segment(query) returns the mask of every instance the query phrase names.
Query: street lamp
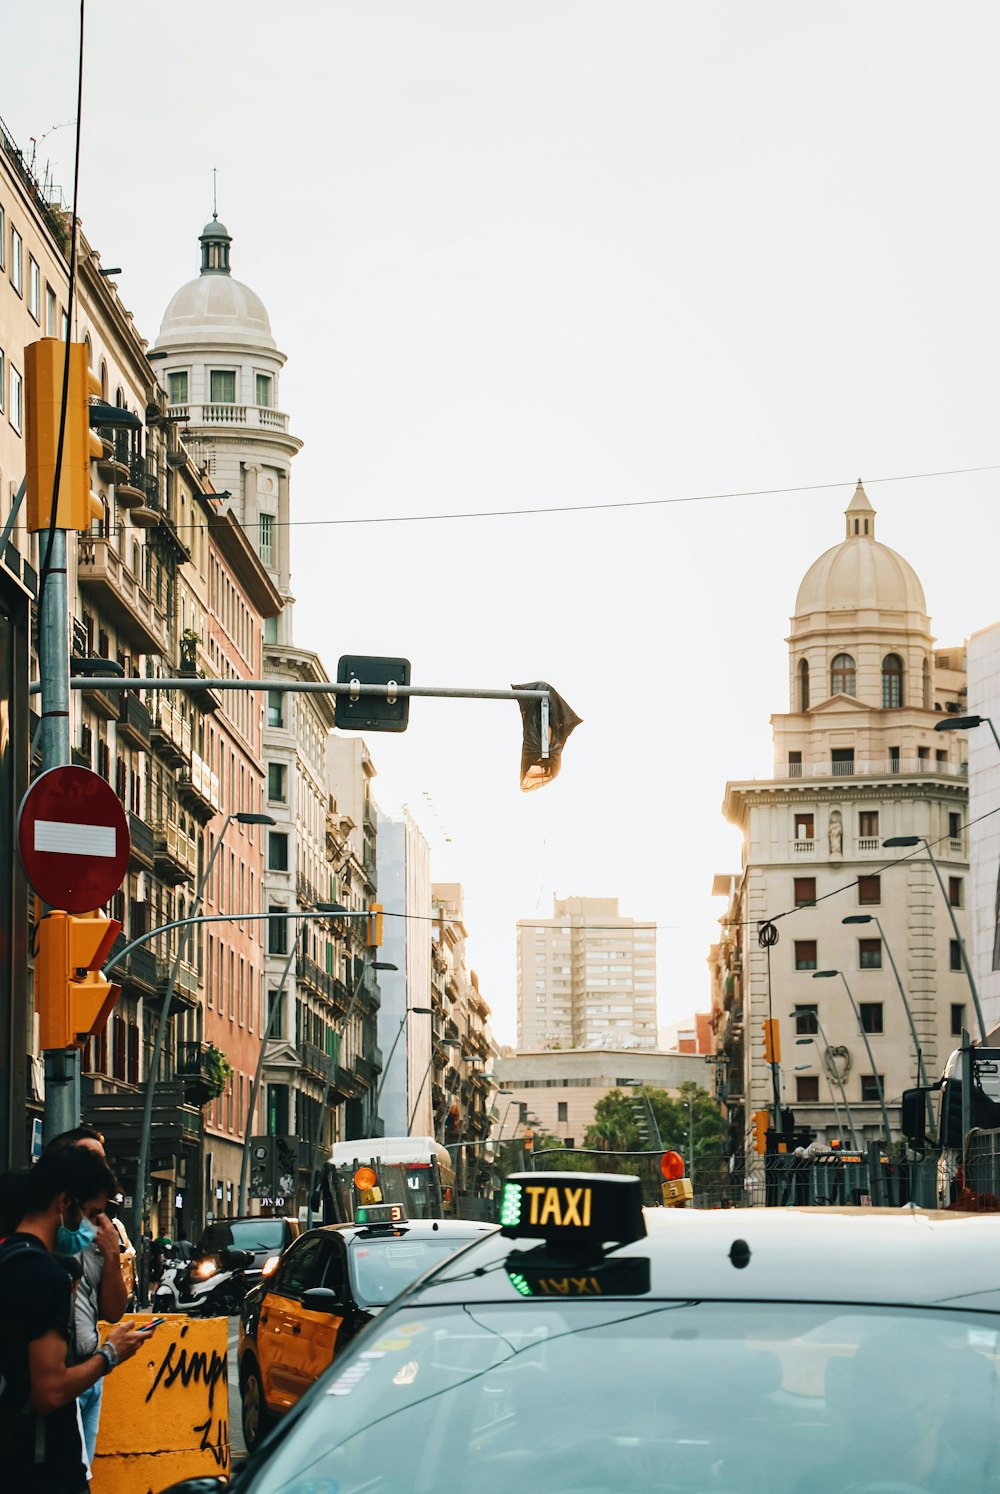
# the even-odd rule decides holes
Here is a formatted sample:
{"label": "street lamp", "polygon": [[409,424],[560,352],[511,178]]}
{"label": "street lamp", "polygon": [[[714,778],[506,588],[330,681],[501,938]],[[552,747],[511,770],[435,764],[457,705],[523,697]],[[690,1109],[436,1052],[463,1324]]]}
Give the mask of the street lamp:
{"label": "street lamp", "polygon": [[[816,1013],[810,1015],[816,1023],[818,1035],[823,1038],[824,1048],[823,1065],[826,1075],[838,1130],[846,1129],[849,1134],[851,1145],[856,1150],[858,1145],[853,1119],[842,1081]],[[842,1125],[834,1087],[835,1080],[840,1091],[845,1110],[845,1119]],[[811,1036],[796,1037],[796,1046],[815,1045],[815,1039]],[[800,1014],[793,1012],[789,1015],[794,1018]]]}
{"label": "street lamp", "polygon": [[[144,1221],[153,1110],[157,1078],[175,985],[192,926],[187,924],[178,937],[178,948],[169,974],[148,1068],[136,1177],[135,1210],[135,1225],[137,1245],[141,1252],[140,1293],[145,1289]],[[192,908],[196,914],[200,909],[204,892],[230,823],[235,822],[244,825],[276,825],[276,820],[268,814],[253,812],[230,812],[226,815],[196,888]]]}
{"label": "street lamp", "polygon": [[923,845],[933,868],[946,906],[947,907],[972,996],[980,1031],[980,1039],[984,1044],[987,1039],[987,1031],[978,993],[964,942],[959,931],[953,906],[945,888],[938,864],[932,852],[930,844],[924,836],[894,836],[883,841],[883,848],[909,848]]}
{"label": "street lamp", "polygon": [[[239,1212],[242,1216],[248,1214],[248,1179],[253,1122],[262,1076],[267,1046],[273,1035],[275,1024],[283,1003],[284,993],[292,962],[296,955],[300,931],[296,927],[274,1000],[269,1009],[265,1030],[262,1036],[247,1111],[241,1168]],[[341,903],[317,903],[313,911],[319,916],[337,915],[347,911]]]}
{"label": "street lamp", "polygon": [[[861,925],[875,923],[889,959],[908,1021],[916,1053],[918,1084],[927,1089],[928,1082],[921,1048],[912,1011],[910,1006],[888,941],[877,916],[869,914],[846,915],[842,920],[843,925]],[[933,1110],[928,1089],[926,1100],[929,1125],[933,1128]]]}
{"label": "street lamp", "polygon": [[812,972],[812,978],[817,979],[835,978],[839,976],[843,983],[853,1009],[872,1069],[873,1077],[877,1091],[882,1114],[886,1146],[891,1140],[891,1130],[885,1101],[883,1085],[877,1069],[866,1031],[861,1021],[860,1012],[843,972],[838,970],[826,970]]}
{"label": "street lamp", "polygon": [[405,1009],[384,1065],[374,1098],[374,1108],[377,1112],[378,1103],[386,1080],[391,1062],[408,1017],[413,1014],[429,1015],[434,1016],[433,1009],[421,1006],[414,1006]]}
{"label": "street lamp", "polygon": [[984,723],[989,726],[997,746],[1000,751],[1000,738],[991,718],[975,714],[961,716],[946,716],[936,723],[934,729],[937,732],[966,731],[974,729]]}

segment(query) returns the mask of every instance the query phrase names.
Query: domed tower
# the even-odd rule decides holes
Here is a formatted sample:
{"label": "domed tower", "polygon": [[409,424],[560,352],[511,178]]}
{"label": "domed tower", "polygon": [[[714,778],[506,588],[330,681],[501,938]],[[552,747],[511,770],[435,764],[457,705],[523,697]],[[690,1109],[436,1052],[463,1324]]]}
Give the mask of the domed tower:
{"label": "domed tower", "polygon": [[239,520],[287,603],[278,624],[283,641],[291,638],[291,601],[288,535],[290,465],[302,442],[289,432],[289,417],[280,410],[280,373],[286,359],[276,346],[265,307],[254,291],[232,276],[230,260],[232,237],[215,214],[202,230],[200,274],[177,290],[165,312],[154,352],[163,355],[162,375],[173,415],[185,417],[181,427],[186,445]]}

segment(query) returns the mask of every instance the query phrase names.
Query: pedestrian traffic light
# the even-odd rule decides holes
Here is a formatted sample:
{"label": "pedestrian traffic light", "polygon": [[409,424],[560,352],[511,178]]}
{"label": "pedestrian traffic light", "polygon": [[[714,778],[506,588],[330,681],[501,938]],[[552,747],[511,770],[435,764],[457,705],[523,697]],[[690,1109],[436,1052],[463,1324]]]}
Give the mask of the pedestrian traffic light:
{"label": "pedestrian traffic light", "polygon": [[102,1030],[119,995],[119,988],[102,975],[100,969],[121,929],[120,922],[100,914],[72,915],[56,910],[45,915],[37,926],[35,964],[35,1006],[39,1019],[41,1050],[59,1050],[83,1046],[90,1036]]}
{"label": "pedestrian traffic light", "polygon": [[60,462],[59,453],[63,385],[67,348],[63,341],[45,337],[25,347],[26,443],[26,477],[27,527],[30,532],[49,529],[58,463],[59,473],[55,527],[66,530],[88,530],[93,519],[103,518],[103,504],[90,488],[90,460],[102,454],[102,441],[90,428],[89,401],[91,394],[101,394],[101,384],[88,369],[86,344],[70,342],[67,399]]}
{"label": "pedestrian traffic light", "polygon": [[[511,686],[515,690],[548,691],[547,702],[536,700],[519,701],[522,717],[522,742],[520,786],[523,791],[531,791],[551,782],[559,772],[562,750],[571,732],[582,721],[562,698],[545,681]],[[543,708],[547,704],[548,718],[543,738]]]}
{"label": "pedestrian traffic light", "polygon": [[381,946],[383,939],[383,905],[379,903],[374,903],[369,906],[367,913],[367,943],[369,948],[377,948]]}
{"label": "pedestrian traffic light", "polygon": [[778,1019],[770,1018],[763,1021],[764,1040],[764,1055],[766,1063],[770,1065],[780,1064],[781,1057],[780,1046],[780,1029]]}
{"label": "pedestrian traffic light", "polygon": [[767,1153],[767,1134],[770,1122],[770,1116],[768,1111],[758,1111],[753,1114],[754,1140],[754,1149],[757,1154],[762,1155]]}

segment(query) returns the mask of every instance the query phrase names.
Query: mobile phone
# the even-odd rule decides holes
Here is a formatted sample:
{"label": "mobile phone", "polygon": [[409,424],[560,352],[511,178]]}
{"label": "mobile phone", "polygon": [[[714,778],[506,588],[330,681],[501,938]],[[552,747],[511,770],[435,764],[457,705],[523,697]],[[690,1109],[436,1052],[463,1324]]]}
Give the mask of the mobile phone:
{"label": "mobile phone", "polygon": [[141,1331],[149,1332],[165,1323],[165,1318],[156,1318],[141,1326]]}

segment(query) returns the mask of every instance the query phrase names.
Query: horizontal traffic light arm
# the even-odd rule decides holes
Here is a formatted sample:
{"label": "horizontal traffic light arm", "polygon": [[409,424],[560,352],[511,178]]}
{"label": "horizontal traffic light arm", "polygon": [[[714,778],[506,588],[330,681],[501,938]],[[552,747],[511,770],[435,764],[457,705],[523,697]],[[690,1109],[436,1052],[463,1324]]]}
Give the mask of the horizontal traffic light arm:
{"label": "horizontal traffic light arm", "polygon": [[[387,685],[374,685],[277,679],[198,678],[199,687],[221,690],[255,690],[285,693],[329,694],[335,695],[357,693],[388,698],[390,691]],[[394,694],[418,697],[539,701],[548,698],[549,691],[529,689],[484,689],[459,687],[399,686],[394,689]],[[126,691],[191,690],[190,678],[177,677],[159,678],[148,677],[92,676],[85,679],[70,679],[70,689]],[[41,683],[35,680],[29,687],[29,694],[41,694]]]}

